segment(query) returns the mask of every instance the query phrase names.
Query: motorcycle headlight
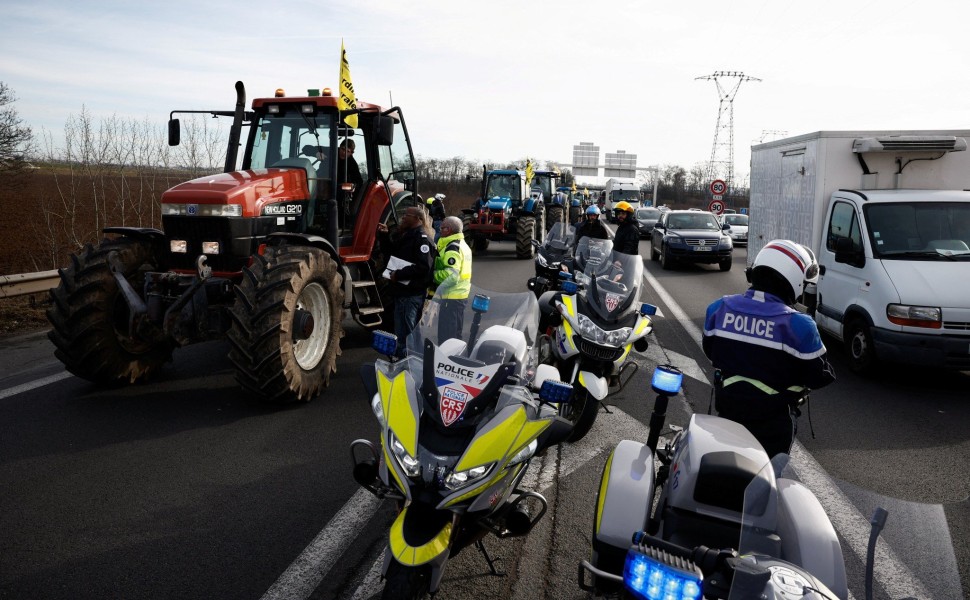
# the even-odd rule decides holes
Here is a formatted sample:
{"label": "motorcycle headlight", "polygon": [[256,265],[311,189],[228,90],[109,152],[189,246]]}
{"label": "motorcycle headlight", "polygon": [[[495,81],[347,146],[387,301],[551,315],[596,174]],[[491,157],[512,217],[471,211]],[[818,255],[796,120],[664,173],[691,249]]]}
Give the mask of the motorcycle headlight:
{"label": "motorcycle headlight", "polygon": [[372,411],[373,411],[382,429],[387,426],[386,419],[384,413],[380,395],[378,392],[374,396],[371,402]]}
{"label": "motorcycle headlight", "polygon": [[392,454],[395,458],[408,477],[416,477],[420,475],[420,465],[417,459],[411,456],[392,432],[390,435],[390,447]]}
{"label": "motorcycle headlight", "polygon": [[509,462],[509,466],[514,466],[527,460],[533,456],[537,449],[538,444],[538,440],[533,440],[528,446],[517,453]]}
{"label": "motorcycle headlight", "polygon": [[481,480],[488,475],[495,463],[476,467],[462,471],[453,471],[447,475],[444,481],[444,485],[448,490],[453,491],[473,484]]}
{"label": "motorcycle headlight", "polygon": [[601,328],[585,315],[580,314],[578,317],[578,330],[581,336],[597,344],[615,347],[620,347],[626,344],[633,332],[633,328],[625,327],[614,330],[606,331]]}

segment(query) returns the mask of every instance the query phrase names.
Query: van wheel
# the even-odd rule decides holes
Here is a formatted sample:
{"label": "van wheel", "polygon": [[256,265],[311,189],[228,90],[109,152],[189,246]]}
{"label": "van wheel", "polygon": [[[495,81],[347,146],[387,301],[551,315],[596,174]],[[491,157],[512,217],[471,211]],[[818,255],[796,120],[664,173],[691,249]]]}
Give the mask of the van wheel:
{"label": "van wheel", "polygon": [[846,325],[844,336],[844,341],[849,360],[849,367],[851,371],[860,374],[864,374],[871,371],[876,361],[875,351],[870,330],[866,322],[859,318],[855,318]]}

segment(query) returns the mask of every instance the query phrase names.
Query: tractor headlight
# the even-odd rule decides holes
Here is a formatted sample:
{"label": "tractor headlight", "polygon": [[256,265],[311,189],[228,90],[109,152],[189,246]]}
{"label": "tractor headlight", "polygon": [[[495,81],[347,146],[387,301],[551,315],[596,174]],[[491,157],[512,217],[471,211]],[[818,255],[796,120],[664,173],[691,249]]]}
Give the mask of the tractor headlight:
{"label": "tractor headlight", "polygon": [[392,454],[395,458],[408,477],[415,477],[419,476],[421,471],[420,464],[416,458],[412,457],[392,432],[390,434],[390,447]]}
{"label": "tractor headlight", "polygon": [[170,251],[173,253],[187,253],[187,240],[174,240],[170,240]]}
{"label": "tractor headlight", "polygon": [[217,241],[204,241],[202,244],[202,250],[203,254],[212,255],[220,253],[220,243]]}
{"label": "tractor headlight", "polygon": [[444,485],[448,490],[453,491],[473,484],[479,481],[488,475],[495,463],[476,467],[462,471],[453,471],[447,475],[444,481]]}

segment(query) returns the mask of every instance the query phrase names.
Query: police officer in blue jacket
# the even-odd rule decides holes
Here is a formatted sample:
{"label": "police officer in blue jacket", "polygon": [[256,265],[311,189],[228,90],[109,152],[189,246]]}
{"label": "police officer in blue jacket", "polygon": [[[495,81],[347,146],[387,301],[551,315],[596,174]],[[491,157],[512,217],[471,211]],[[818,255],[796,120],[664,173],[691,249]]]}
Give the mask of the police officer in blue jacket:
{"label": "police officer in blue jacket", "polygon": [[721,297],[708,307],[704,327],[703,349],[715,368],[715,405],[718,415],[744,425],[758,440],[770,456],[789,451],[795,435],[799,401],[811,390],[827,386],[835,380],[834,372],[825,355],[826,351],[812,317],[794,310],[793,306],[802,293],[805,282],[814,280],[818,274],[818,265],[813,254],[803,246],[788,240],[774,240],[764,246],[747,272],[750,288],[744,294]]}

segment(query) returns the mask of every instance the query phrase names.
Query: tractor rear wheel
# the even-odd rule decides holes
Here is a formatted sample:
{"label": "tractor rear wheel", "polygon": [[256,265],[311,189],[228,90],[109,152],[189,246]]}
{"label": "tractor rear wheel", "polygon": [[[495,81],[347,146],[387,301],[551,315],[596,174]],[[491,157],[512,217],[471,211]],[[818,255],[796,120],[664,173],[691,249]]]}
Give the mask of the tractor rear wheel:
{"label": "tractor rear wheel", "polygon": [[519,259],[529,259],[534,257],[535,252],[535,248],[532,244],[532,240],[536,238],[536,219],[532,216],[523,216],[518,218],[516,236],[516,257]]}
{"label": "tractor rear wheel", "polygon": [[52,306],[46,312],[52,328],[47,337],[55,344],[55,355],[73,375],[101,384],[130,383],[146,379],[170,360],[175,343],[169,340],[152,342],[131,337],[129,330],[129,308],[109,266],[109,255],[116,251],[124,276],[135,290],[143,290],[145,273],[158,269],[149,243],[123,237],[113,240],[104,240],[96,250],[89,243],[79,255],[72,255],[72,265],[59,271],[61,283],[50,291]]}
{"label": "tractor rear wheel", "polygon": [[236,289],[236,300],[231,312],[232,320],[228,337],[232,347],[229,356],[236,369],[236,380],[245,388],[276,404],[310,401],[328,385],[330,376],[335,370],[336,357],[340,354],[340,340],[342,336],[343,298],[342,278],[332,257],[324,250],[314,247],[284,243],[266,248],[265,254],[255,256],[251,267],[244,269],[244,277]]}
{"label": "tractor rear wheel", "polygon": [[549,207],[546,217],[545,229],[547,232],[557,223],[562,223],[564,219],[563,217],[564,211],[562,207],[557,205],[555,206]]}

